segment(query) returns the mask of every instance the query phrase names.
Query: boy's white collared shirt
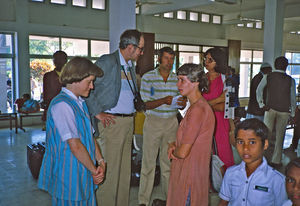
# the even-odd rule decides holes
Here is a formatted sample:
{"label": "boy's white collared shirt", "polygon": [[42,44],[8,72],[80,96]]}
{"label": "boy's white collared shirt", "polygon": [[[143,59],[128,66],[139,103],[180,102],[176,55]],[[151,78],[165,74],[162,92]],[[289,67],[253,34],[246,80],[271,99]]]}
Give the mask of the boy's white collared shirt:
{"label": "boy's white collared shirt", "polygon": [[238,165],[228,168],[226,172],[224,177],[219,195],[221,199],[229,201],[229,206],[282,206],[285,201],[287,200],[287,196],[285,186],[285,176],[279,172],[268,165],[266,160],[263,156],[263,161],[261,165],[247,178],[245,167],[245,162],[242,161],[242,163]]}

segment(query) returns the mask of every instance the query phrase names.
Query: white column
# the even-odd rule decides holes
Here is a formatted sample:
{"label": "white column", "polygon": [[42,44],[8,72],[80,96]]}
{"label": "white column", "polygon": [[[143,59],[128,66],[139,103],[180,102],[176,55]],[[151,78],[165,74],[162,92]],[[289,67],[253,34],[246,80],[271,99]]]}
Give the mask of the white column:
{"label": "white column", "polygon": [[118,49],[120,36],[125,30],[130,29],[136,29],[136,23],[135,4],[136,0],[110,0],[109,3],[109,32],[110,48],[110,52],[112,52]]}
{"label": "white column", "polygon": [[264,50],[263,61],[269,63],[273,65],[275,59],[279,56],[283,55],[282,49],[283,35],[284,13],[284,0],[265,0],[265,8],[264,29]]}
{"label": "white column", "polygon": [[29,37],[28,26],[29,28],[28,19],[28,1],[21,0],[17,0],[17,3],[15,4],[16,8],[16,26],[17,36],[16,47],[17,45],[16,54],[16,88],[18,88],[19,89],[15,92],[17,93],[17,97],[22,95],[25,93],[30,93],[31,88],[30,87],[30,76],[29,53]]}

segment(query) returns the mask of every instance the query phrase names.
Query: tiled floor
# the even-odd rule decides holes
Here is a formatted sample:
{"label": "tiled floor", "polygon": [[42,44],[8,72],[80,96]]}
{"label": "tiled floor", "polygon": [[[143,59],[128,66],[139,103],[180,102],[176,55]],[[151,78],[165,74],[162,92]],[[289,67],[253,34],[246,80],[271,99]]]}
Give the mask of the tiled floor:
{"label": "tiled floor", "polygon": [[[37,126],[33,127],[27,127],[25,133],[22,131],[16,134],[8,129],[0,129],[0,206],[30,206],[28,205],[46,206],[51,205],[50,201],[50,197],[47,193],[37,189],[36,182],[32,177],[27,165],[27,156],[26,145],[29,144],[45,140],[45,132],[41,131],[41,126]],[[138,205],[137,200],[138,187],[131,188],[130,202],[130,206],[134,206]],[[292,134],[292,130],[288,130],[285,140],[284,148],[288,147],[291,141]],[[211,194],[211,205],[213,206],[217,204],[218,198],[216,194]],[[159,187],[154,187],[153,197],[156,198],[160,195]],[[291,157],[287,155],[283,155],[283,162],[285,166]],[[279,170],[283,171],[284,167]]]}

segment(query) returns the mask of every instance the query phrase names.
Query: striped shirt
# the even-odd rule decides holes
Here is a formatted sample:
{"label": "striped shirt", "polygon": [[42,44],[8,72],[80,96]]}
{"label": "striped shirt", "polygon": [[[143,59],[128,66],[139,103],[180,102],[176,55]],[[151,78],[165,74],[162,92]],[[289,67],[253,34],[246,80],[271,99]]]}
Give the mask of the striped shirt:
{"label": "striped shirt", "polygon": [[[142,98],[145,102],[150,101],[156,100],[167,96],[171,96],[175,97],[176,96],[180,94],[176,85],[177,81],[177,77],[175,73],[171,72],[170,73],[168,77],[167,82],[165,82],[159,71],[158,67],[157,69],[152,70],[143,75],[141,82],[141,94]],[[146,113],[149,114],[155,115],[164,118],[168,118],[176,115],[177,113],[177,109],[171,108],[170,105],[164,104],[152,110],[147,110]]]}

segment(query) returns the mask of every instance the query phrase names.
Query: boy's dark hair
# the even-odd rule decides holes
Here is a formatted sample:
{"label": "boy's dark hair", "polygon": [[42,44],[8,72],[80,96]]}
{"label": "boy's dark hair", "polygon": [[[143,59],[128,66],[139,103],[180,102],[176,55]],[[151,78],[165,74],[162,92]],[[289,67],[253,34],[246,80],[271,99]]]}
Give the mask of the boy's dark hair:
{"label": "boy's dark hair", "polygon": [[219,73],[226,74],[227,68],[227,61],[225,51],[223,49],[216,47],[208,49],[205,53],[205,57],[208,54],[210,54],[214,61],[216,62],[215,71]]}
{"label": "boy's dark hair", "polygon": [[275,68],[278,70],[286,71],[286,69],[288,65],[288,59],[286,57],[282,56],[278,57],[275,59]]}
{"label": "boy's dark hair", "polygon": [[285,169],[285,175],[287,175],[287,174],[292,167],[294,166],[298,168],[300,168],[300,157],[297,158],[289,162]]}
{"label": "boy's dark hair", "polygon": [[235,129],[235,138],[237,138],[237,134],[239,130],[252,130],[255,134],[257,136],[261,138],[262,143],[263,147],[265,143],[265,140],[269,139],[268,138],[269,130],[265,124],[261,121],[255,118],[250,118],[252,119],[247,119],[239,123]]}

